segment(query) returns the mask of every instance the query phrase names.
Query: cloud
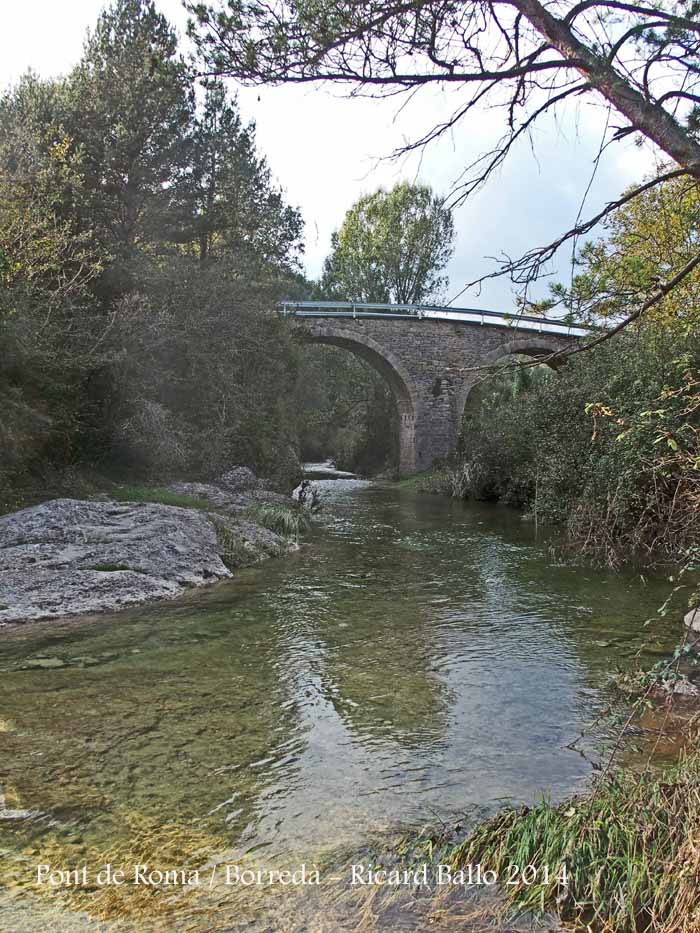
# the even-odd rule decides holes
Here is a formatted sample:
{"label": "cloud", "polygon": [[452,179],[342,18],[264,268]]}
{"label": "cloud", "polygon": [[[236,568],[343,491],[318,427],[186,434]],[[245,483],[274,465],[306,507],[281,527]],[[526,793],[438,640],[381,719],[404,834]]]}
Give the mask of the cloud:
{"label": "cloud", "polygon": [[[435,87],[420,94],[399,113],[400,101],[343,97],[322,87],[283,86],[278,88],[240,89],[239,98],[243,113],[257,122],[259,144],[291,201],[301,206],[307,225],[306,264],[309,275],[317,276],[330,244],[331,232],[339,226],[346,211],[361,194],[406,178],[424,181],[443,194],[451,190],[468,164],[496,141],[503,129],[501,111],[487,111],[465,120],[451,133],[418,154],[390,162],[387,157],[407,139],[414,139],[451,113],[456,100]],[[505,254],[515,257],[530,248],[549,242],[576,221],[605,129],[606,109],[589,105],[542,122],[531,143],[523,139],[497,174],[475,195],[455,211],[456,249],[448,270],[453,295],[468,281],[495,269],[493,258]],[[583,217],[594,212],[651,168],[650,154],[627,141],[610,150],[602,160],[585,200]],[[508,279],[487,282],[480,293],[466,293],[459,302],[480,307],[511,308],[514,300]],[[570,275],[570,253],[564,252],[551,271],[560,279]]]}

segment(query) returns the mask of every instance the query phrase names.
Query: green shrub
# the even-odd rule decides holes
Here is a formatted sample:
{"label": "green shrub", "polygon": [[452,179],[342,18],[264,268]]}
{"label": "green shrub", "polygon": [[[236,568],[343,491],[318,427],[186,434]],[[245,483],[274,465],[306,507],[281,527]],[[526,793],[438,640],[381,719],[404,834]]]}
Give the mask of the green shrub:
{"label": "green shrub", "polygon": [[300,506],[265,503],[251,508],[248,513],[251,520],[276,533],[288,538],[298,539],[301,533],[309,527],[309,518]]}
{"label": "green shrub", "polygon": [[536,370],[527,381],[511,375],[483,383],[476,398],[467,406],[459,452],[433,482],[457,496],[499,500],[531,512],[536,520],[565,526],[571,544],[588,556],[613,565],[632,555],[675,558],[700,540],[698,505],[700,485],[700,391],[697,374],[700,370],[700,344],[697,337],[642,332],[622,334],[590,352],[573,358],[558,372]]}

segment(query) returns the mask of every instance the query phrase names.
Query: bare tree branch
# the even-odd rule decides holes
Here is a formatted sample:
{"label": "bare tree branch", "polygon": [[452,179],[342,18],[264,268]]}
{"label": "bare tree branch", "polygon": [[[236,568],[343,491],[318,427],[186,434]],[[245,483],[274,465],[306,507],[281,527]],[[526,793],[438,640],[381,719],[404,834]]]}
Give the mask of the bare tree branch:
{"label": "bare tree branch", "polygon": [[609,203],[595,215],[571,228],[549,244],[530,250],[518,259],[505,262],[495,271],[484,275],[468,283],[464,287],[452,300],[456,300],[464,291],[481,284],[487,280],[509,274],[516,284],[527,285],[539,277],[545,264],[550,261],[566,242],[586,234],[619,208],[658,185],[675,178],[691,175],[688,169],[674,169],[653,178],[647,182],[627,192],[619,198]]}
{"label": "bare tree branch", "polygon": [[[647,311],[656,305],[671,292],[697,268],[700,267],[700,253],[698,253],[665,283],[661,283],[649,297],[631,313],[611,328],[603,330],[595,337],[588,341],[570,345],[550,353],[533,356],[531,360],[498,365],[498,374],[525,368],[529,368],[543,365],[556,366],[573,356],[590,350],[611,339],[637,320]],[[461,372],[494,372],[494,365],[469,367]]]}

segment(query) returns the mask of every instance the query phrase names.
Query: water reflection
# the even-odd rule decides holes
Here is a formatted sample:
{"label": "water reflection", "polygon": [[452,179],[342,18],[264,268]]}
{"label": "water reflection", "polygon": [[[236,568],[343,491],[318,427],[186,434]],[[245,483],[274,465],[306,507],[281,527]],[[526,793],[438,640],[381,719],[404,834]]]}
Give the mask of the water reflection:
{"label": "water reflection", "polygon": [[[43,821],[2,826],[0,846],[13,853],[71,833],[106,850],[124,830],[126,813],[211,831],[227,851],[309,859],[340,845],[358,846],[376,832],[438,816],[448,818],[471,806],[494,807],[503,799],[529,800],[544,790],[563,796],[589,776],[591,763],[567,747],[606,699],[602,691],[609,671],[636,651],[649,634],[640,624],[662,600],[664,585],[558,565],[513,513],[347,480],[320,482],[324,503],[319,525],[299,554],[241,572],[236,579],[179,601],[72,625],[34,625],[3,640],[0,661],[1,785],[18,806],[49,814]],[[659,631],[656,649],[670,645],[672,632]]]}

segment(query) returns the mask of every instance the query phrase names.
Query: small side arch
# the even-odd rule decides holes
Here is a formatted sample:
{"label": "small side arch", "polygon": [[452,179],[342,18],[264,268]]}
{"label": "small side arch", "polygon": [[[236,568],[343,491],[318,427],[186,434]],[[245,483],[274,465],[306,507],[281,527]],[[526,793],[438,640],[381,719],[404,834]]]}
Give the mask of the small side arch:
{"label": "small side arch", "polygon": [[[546,339],[538,339],[537,334],[530,337],[517,338],[503,344],[483,357],[483,365],[490,365],[502,358],[509,355],[546,356],[567,345],[571,342],[563,339],[560,344],[554,345],[550,336]],[[550,368],[556,369],[555,365]]]}
{"label": "small side arch", "polygon": [[[517,338],[506,342],[483,356],[479,362],[480,366],[488,367],[511,355],[540,356],[546,356],[570,343],[562,338],[561,342],[549,336],[545,339],[538,339],[537,333],[532,336]],[[466,405],[470,394],[480,380],[476,378],[462,387],[458,401],[459,425],[462,425]],[[546,363],[551,369],[556,370],[557,366]]]}

